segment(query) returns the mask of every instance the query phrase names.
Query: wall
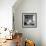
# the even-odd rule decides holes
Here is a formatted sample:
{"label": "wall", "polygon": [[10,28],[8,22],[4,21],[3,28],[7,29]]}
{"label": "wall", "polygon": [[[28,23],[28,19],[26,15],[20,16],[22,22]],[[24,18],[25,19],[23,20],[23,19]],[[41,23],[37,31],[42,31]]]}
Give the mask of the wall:
{"label": "wall", "polygon": [[[24,39],[27,39],[25,38],[29,39],[34,40],[36,45],[37,46],[41,46],[41,24],[40,26],[41,22],[40,19],[41,21],[41,12],[40,14],[41,10],[41,1],[39,0],[23,0],[20,4],[19,6],[18,4],[16,8],[16,5],[14,5],[13,10],[15,22],[14,21],[15,27],[15,32],[17,29],[18,32],[22,32],[23,34]],[[37,28],[22,28],[22,13],[26,13],[24,12],[29,13],[37,13]],[[19,1],[18,0],[18,2],[19,2]]]}
{"label": "wall", "polygon": [[42,0],[41,3],[41,36],[42,46],[46,46],[46,0]]}
{"label": "wall", "polygon": [[6,27],[10,29],[12,28],[12,8],[13,4],[17,1],[15,0],[0,0],[0,27]]}

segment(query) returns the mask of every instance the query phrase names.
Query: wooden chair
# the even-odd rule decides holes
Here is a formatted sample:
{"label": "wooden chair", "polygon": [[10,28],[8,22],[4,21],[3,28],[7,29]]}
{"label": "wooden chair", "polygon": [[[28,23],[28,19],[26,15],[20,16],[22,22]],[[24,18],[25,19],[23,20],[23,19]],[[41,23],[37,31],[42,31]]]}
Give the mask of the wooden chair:
{"label": "wooden chair", "polygon": [[35,46],[35,43],[31,40],[26,40],[25,42],[25,46]]}
{"label": "wooden chair", "polygon": [[15,33],[15,38],[16,46],[21,46],[22,44],[22,33]]}

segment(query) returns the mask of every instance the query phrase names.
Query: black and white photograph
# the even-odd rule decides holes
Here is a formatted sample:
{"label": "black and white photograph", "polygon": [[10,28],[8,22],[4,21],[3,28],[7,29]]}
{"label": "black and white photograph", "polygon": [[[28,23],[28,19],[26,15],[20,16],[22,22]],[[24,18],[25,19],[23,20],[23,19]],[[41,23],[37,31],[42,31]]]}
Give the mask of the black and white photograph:
{"label": "black and white photograph", "polygon": [[37,13],[23,13],[22,16],[22,26],[25,27],[29,27],[33,28],[37,27]]}

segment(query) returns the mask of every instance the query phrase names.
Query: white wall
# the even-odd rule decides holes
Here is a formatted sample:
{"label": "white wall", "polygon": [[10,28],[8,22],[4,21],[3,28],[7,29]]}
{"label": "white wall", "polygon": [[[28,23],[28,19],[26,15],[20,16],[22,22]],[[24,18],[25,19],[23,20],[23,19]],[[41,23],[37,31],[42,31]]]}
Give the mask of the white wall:
{"label": "white wall", "polygon": [[41,37],[42,39],[41,38],[42,42],[42,46],[46,46],[46,0],[42,0],[41,3]]}
{"label": "white wall", "polygon": [[[33,39],[35,42],[36,46],[46,46],[46,0],[23,0],[20,4],[20,5],[16,4],[18,3],[14,4],[13,9],[14,14],[15,18],[14,17],[15,21],[15,32],[17,29],[18,32],[22,32],[23,33],[25,38],[27,37],[29,39]],[[22,28],[22,13],[24,12],[29,13],[27,12],[32,13],[32,12],[35,13],[36,11],[37,15],[37,28]],[[15,6],[17,5],[17,7]],[[18,2],[19,2],[19,1],[18,0]]]}
{"label": "white wall", "polygon": [[0,27],[6,27],[10,29],[12,28],[12,7],[16,1],[17,0],[0,0]]}
{"label": "white wall", "polygon": [[[41,22],[40,20],[41,18],[41,12],[40,14],[41,10],[41,1],[39,0],[23,0],[23,2],[19,3],[21,4],[17,6],[17,9],[15,4],[14,6],[15,6],[13,9],[15,22],[15,30],[19,31],[17,32],[22,32],[23,33],[23,37],[26,38],[31,39],[35,41],[36,46],[41,46],[41,32],[40,34],[41,30],[41,24],[40,26]],[[22,28],[22,13],[26,13],[24,12],[29,13],[37,13],[37,28]]]}

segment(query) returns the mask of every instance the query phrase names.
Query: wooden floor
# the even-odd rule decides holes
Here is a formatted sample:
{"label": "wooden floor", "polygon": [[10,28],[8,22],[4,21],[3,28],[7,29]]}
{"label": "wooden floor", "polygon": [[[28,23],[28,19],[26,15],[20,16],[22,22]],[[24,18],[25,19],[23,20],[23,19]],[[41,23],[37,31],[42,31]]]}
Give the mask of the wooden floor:
{"label": "wooden floor", "polygon": [[6,40],[6,42],[2,43],[0,46],[16,46],[15,43],[15,39],[11,40]]}

